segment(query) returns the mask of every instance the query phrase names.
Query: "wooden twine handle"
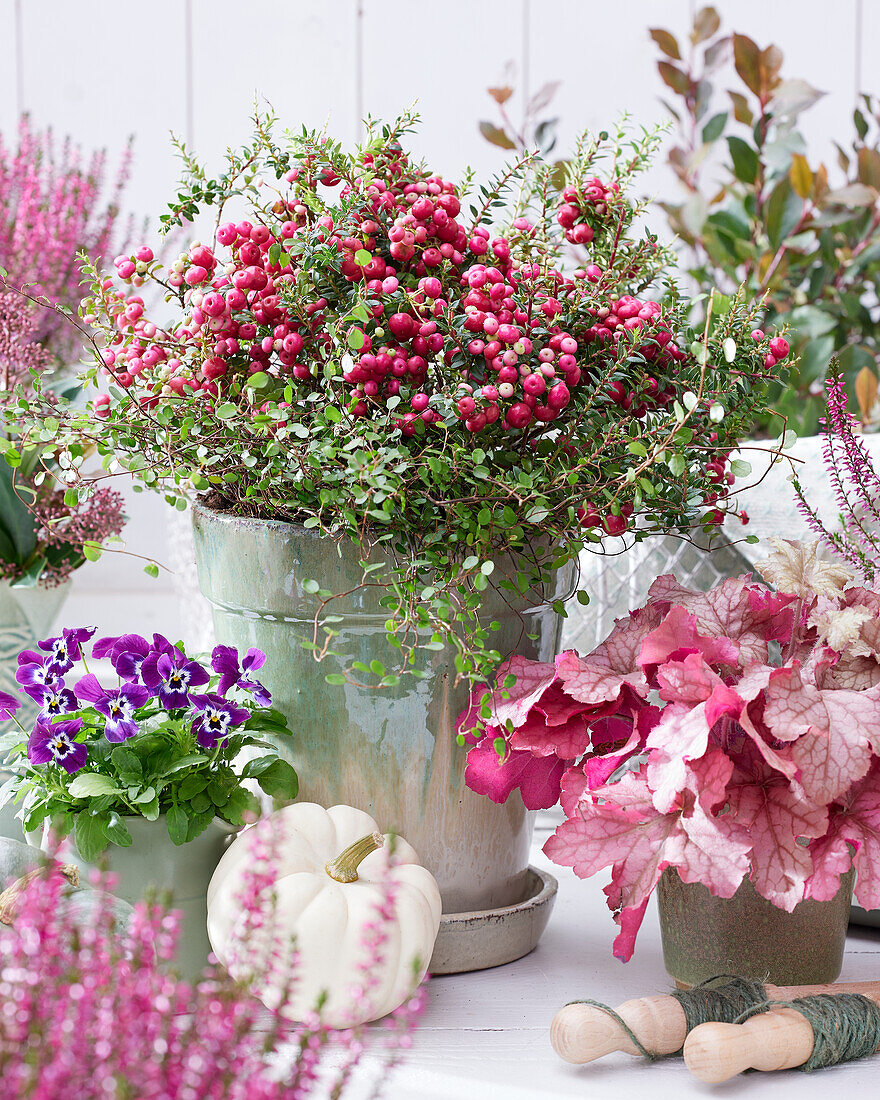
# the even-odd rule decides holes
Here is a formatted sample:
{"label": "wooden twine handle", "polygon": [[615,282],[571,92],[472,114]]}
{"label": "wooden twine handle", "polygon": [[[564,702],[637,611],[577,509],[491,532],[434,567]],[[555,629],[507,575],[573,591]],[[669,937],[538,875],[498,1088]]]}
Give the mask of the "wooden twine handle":
{"label": "wooden twine handle", "polygon": [[[41,866],[33,869],[14,881],[4,890],[0,894],[0,923],[7,925],[13,925],[18,908],[20,895],[25,891],[31,882],[45,873],[45,867]],[[79,883],[79,870],[75,865],[65,864],[60,866],[60,871],[72,886],[77,887]]]}
{"label": "wooden twine handle", "polygon": [[[575,1003],[564,1006],[554,1017],[550,1030],[551,1045],[560,1057],[573,1064],[585,1064],[616,1051],[636,1055],[640,1053],[616,1020],[597,1006]],[[638,1038],[646,1050],[657,1056],[669,1055],[681,1050],[688,1036],[686,1018],[680,1002],[670,995],[657,995],[627,1001],[615,1010]],[[880,1001],[880,981],[784,987],[766,986],[768,1000],[789,1000],[823,993],[859,993]],[[717,1026],[706,1024],[701,1027]],[[728,1027],[737,1025],[716,1025]]]}
{"label": "wooden twine handle", "polygon": [[[751,1068],[764,1072],[797,1068],[809,1060],[814,1051],[815,1035],[811,1022],[797,1009],[774,1007],[739,1024],[707,1023],[695,1028],[685,1040],[683,1053],[686,1066],[695,1077],[706,1083],[721,1083]],[[810,988],[803,996],[811,996],[817,993],[859,993],[880,1005],[880,982],[862,982]]]}

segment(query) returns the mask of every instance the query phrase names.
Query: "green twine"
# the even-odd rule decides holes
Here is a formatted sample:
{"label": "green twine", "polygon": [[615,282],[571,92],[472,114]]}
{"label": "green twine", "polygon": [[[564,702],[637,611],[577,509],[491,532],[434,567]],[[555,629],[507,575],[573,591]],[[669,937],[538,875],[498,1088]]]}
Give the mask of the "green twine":
{"label": "green twine", "polygon": [[872,1055],[880,1046],[880,1007],[871,999],[860,994],[839,993],[835,994],[819,994],[790,1001],[768,1001],[750,1006],[734,1022],[739,1023],[772,1007],[792,1008],[801,1013],[810,1024],[813,1032],[813,1050],[809,1059],[798,1068],[807,1072]]}
{"label": "green twine", "polygon": [[[764,985],[759,982],[728,975],[717,975],[688,990],[674,990],[670,995],[680,1002],[684,1013],[688,1032],[700,1024],[711,1021],[733,1023],[768,1004]],[[599,1008],[613,1019],[628,1037],[637,1051],[648,1060],[655,1060],[664,1056],[647,1050],[631,1028],[612,1007],[594,1000],[577,1000],[568,1004],[584,1004]],[[721,986],[714,983],[727,979]]]}

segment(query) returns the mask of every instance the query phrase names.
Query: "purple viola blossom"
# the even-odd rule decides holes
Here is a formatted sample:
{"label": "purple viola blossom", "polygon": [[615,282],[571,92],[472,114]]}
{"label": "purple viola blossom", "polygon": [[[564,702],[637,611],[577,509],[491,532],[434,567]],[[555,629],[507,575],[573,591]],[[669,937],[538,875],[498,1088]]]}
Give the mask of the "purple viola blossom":
{"label": "purple viola blossom", "polygon": [[57,680],[58,676],[50,667],[49,662],[40,654],[28,650],[20,653],[18,657],[18,665],[15,675],[15,679],[26,691],[28,687],[42,686]]}
{"label": "purple viola blossom", "polygon": [[123,680],[135,680],[139,678],[142,663],[154,648],[145,638],[136,634],[127,634],[113,638],[103,638],[98,640],[93,647],[93,656],[97,658],[109,656],[115,671]]}
{"label": "purple viola blossom", "polygon": [[59,676],[70,670],[75,662],[82,658],[81,645],[95,634],[96,628],[63,628],[61,636],[38,641],[39,648],[50,653],[49,667],[55,675]]}
{"label": "purple viola blossom", "polygon": [[212,667],[221,677],[218,687],[219,695],[225,695],[232,687],[237,686],[253,695],[255,702],[260,706],[268,706],[271,702],[271,693],[258,681],[246,678],[248,674],[258,671],[266,661],[266,653],[256,648],[250,648],[239,666],[239,655],[237,649],[233,647],[217,645],[212,652]]}
{"label": "purple viola blossom", "polygon": [[106,717],[105,735],[110,742],[118,743],[138,733],[138,725],[133,719],[134,713],[152,697],[149,690],[140,684],[126,683],[117,689],[106,690],[100,683],[95,675],[89,674],[77,682],[73,689],[78,699],[92,705],[95,710]]}
{"label": "purple viola blossom", "polygon": [[159,652],[154,650],[146,657],[141,667],[141,678],[144,684],[153,694],[157,694],[163,707],[168,710],[179,709],[189,705],[192,689],[206,684],[210,679],[208,672],[197,662],[190,659],[173,646],[169,652]]}
{"label": "purple viola blossom", "polygon": [[192,724],[192,730],[199,744],[205,748],[213,748],[228,735],[230,729],[240,725],[248,719],[249,711],[218,694],[193,695],[193,704],[199,714]]}
{"label": "purple viola blossom", "polygon": [[24,692],[40,705],[41,713],[54,717],[76,710],[77,704],[74,694],[67,686],[63,680],[59,679],[46,684],[34,684],[23,688]]}
{"label": "purple viola blossom", "polygon": [[21,701],[11,695],[4,692],[0,692],[0,721],[13,719],[15,715],[22,705]]}
{"label": "purple viola blossom", "polygon": [[71,774],[83,767],[87,759],[87,749],[85,744],[78,743],[74,740],[84,724],[78,719],[52,724],[43,718],[38,718],[27,744],[27,754],[29,761],[33,764],[57,763]]}

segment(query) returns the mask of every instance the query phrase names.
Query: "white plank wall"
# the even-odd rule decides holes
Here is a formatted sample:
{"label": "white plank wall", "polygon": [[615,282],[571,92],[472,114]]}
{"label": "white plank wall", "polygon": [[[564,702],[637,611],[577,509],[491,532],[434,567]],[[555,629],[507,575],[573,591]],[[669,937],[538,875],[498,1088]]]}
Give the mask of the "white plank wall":
{"label": "white plank wall", "polygon": [[[662,121],[664,89],[656,72],[657,51],[647,32],[652,24],[666,27],[685,38],[697,0],[476,0],[449,0],[441,6],[402,0],[73,0],[0,0],[0,132],[11,137],[20,110],[88,147],[104,147],[117,156],[130,133],[135,135],[135,167],[126,202],[135,214],[155,219],[170,196],[178,171],[168,136],[174,130],[213,166],[226,147],[246,140],[255,96],[272,105],[286,126],[323,125],[347,144],[358,140],[362,115],[389,117],[416,102],[424,121],[412,147],[453,180],[470,164],[484,177],[502,167],[504,153],[487,145],[476,130],[479,119],[496,117],[485,88],[499,81],[508,60],[516,66],[517,95],[509,106],[517,119],[525,96],[549,80],[563,81],[551,112],[560,116],[560,152],[580,128],[609,126],[625,110],[641,125]],[[804,77],[829,94],[803,118],[810,146],[832,163],[831,140],[851,132],[850,116],[858,87],[880,91],[880,2],[863,0],[717,0],[726,27],[783,46],[787,75]],[[167,577],[153,583],[143,575],[139,561],[117,555],[79,571],[67,618],[86,617],[109,629],[138,628],[127,616],[125,592],[150,598],[135,600],[143,629],[178,629],[179,612]],[[131,497],[129,545],[135,551],[167,561],[163,503],[157,497]],[[647,192],[674,196],[671,172],[660,162],[646,181]]]}

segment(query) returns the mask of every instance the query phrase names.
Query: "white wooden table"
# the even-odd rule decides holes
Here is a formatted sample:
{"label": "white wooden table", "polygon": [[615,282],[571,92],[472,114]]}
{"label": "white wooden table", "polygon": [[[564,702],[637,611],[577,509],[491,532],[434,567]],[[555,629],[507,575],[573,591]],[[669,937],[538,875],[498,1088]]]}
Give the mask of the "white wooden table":
{"label": "white wooden table", "polygon": [[[649,906],[632,961],[624,965],[612,958],[611,944],[616,928],[604,903],[601,880],[579,881],[570,870],[554,867],[539,850],[551,827],[547,819],[539,821],[532,863],[551,870],[559,878],[559,893],[549,925],[536,952],[517,962],[485,972],[432,979],[429,988],[429,1001],[405,1064],[398,1068],[382,1094],[389,1100],[612,1100],[639,1098],[679,1100],[684,1097],[771,1097],[783,1100],[869,1095],[880,1083],[880,1056],[809,1074],[792,1071],[769,1074],[750,1073],[720,1086],[703,1085],[691,1077],[678,1057],[649,1063],[619,1053],[584,1067],[569,1066],[556,1056],[549,1044],[549,1024],[556,1011],[568,1001],[588,997],[613,1005],[636,996],[669,991],[671,984],[663,968],[656,912]],[[880,930],[851,930],[840,981],[880,979]]]}

